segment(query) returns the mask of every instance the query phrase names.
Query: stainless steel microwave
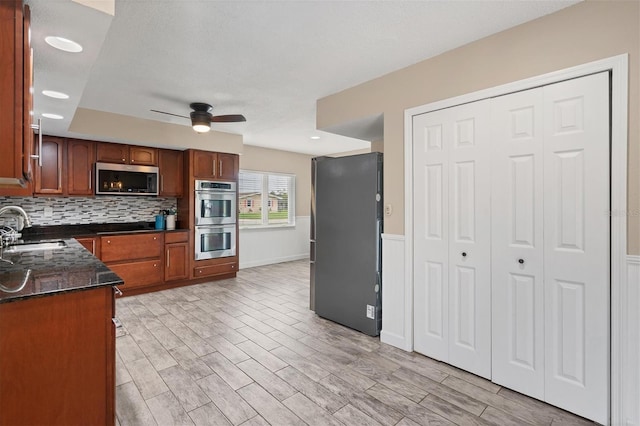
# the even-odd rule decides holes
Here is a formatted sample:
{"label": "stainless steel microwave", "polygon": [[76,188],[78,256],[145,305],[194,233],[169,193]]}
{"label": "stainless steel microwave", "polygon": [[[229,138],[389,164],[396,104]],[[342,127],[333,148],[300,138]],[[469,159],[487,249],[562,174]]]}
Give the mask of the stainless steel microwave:
{"label": "stainless steel microwave", "polygon": [[148,166],[117,164],[96,162],[95,167],[95,195],[158,195],[158,184],[159,168],[155,166]]}

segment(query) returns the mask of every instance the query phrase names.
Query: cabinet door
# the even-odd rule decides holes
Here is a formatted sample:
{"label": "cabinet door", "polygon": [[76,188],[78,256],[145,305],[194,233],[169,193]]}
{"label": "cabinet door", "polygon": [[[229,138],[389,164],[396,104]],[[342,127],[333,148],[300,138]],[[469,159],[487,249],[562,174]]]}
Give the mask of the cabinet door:
{"label": "cabinet door", "polygon": [[159,195],[166,197],[181,197],[183,194],[183,154],[181,151],[167,150],[159,150],[159,161],[160,183],[160,188]]}
{"label": "cabinet door", "polygon": [[67,191],[69,195],[93,195],[92,181],[93,165],[95,161],[95,143],[90,141],[76,140],[67,140]]}
{"label": "cabinet door", "polygon": [[140,165],[145,165],[158,166],[158,150],[155,148],[135,146],[131,146],[129,150],[129,156],[131,164]]}
{"label": "cabinet door", "polygon": [[22,161],[23,163],[23,175],[30,180],[32,179],[32,166],[33,162],[31,156],[34,139],[34,133],[32,128],[33,114],[33,50],[31,44],[30,30],[31,25],[30,8],[25,4],[23,14],[23,36],[22,40],[23,44],[22,48],[23,60],[23,85],[22,89],[23,109],[22,113],[23,131],[22,139],[23,151]]}
{"label": "cabinet door", "polygon": [[230,180],[236,180],[238,176],[238,157],[236,154],[218,153],[217,156],[217,177],[221,179]]}
{"label": "cabinet door", "polygon": [[104,262],[114,262],[127,261],[131,259],[158,258],[162,257],[162,252],[164,245],[162,233],[144,233],[142,234],[120,235],[105,236],[101,237],[101,260]]}
{"label": "cabinet door", "polygon": [[2,365],[0,372],[0,424],[7,425],[28,424],[32,425],[55,424],[105,425],[114,423],[114,382],[112,373],[115,362],[115,339],[113,323],[113,296],[111,287],[102,287],[93,289],[58,294],[45,297],[32,298],[0,305],[0,335],[2,339],[0,354]]}
{"label": "cabinet door", "polygon": [[35,194],[57,194],[61,195],[63,192],[63,152],[64,139],[56,137],[48,137],[43,137],[41,152],[37,152],[42,158],[42,165],[35,168]]}
{"label": "cabinet door", "polygon": [[195,178],[208,178],[212,179],[216,177],[217,163],[217,154],[212,152],[202,151],[193,151],[194,158],[193,173]]}
{"label": "cabinet door", "polygon": [[109,264],[108,267],[110,269],[124,280],[124,284],[121,290],[126,291],[133,288],[162,283],[163,279],[163,275],[161,265],[161,261],[158,259],[151,259],[118,264]]}
{"label": "cabinet door", "polygon": [[188,270],[187,266],[188,252],[188,243],[175,243],[166,245],[165,262],[165,281],[184,279],[188,278]]}
{"label": "cabinet door", "polygon": [[117,163],[128,164],[129,162],[129,146],[127,145],[110,143],[97,143],[97,162]]}
{"label": "cabinet door", "polygon": [[12,186],[7,188],[0,188],[0,195],[7,195],[26,196],[32,194],[32,188],[21,188],[19,183],[26,184],[25,174],[29,174],[31,145],[25,145],[23,140],[24,126],[23,96],[30,95],[24,87],[23,64],[25,58],[24,45],[24,32],[22,6],[22,1],[2,1],[0,5],[0,61],[0,114],[0,167],[0,186],[5,183]]}

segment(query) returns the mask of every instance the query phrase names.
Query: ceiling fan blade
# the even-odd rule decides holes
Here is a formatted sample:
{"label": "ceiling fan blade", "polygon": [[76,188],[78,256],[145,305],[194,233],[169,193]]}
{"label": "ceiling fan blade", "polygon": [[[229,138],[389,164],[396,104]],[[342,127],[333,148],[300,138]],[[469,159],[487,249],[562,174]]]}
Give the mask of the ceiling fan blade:
{"label": "ceiling fan blade", "polygon": [[150,111],[163,114],[179,117],[189,119],[189,117],[181,115],[171,113],[162,111],[156,110],[151,109]]}
{"label": "ceiling fan blade", "polygon": [[224,115],[212,116],[211,118],[211,122],[223,123],[244,122],[246,121],[246,119],[243,115],[237,114],[232,114],[230,115]]}

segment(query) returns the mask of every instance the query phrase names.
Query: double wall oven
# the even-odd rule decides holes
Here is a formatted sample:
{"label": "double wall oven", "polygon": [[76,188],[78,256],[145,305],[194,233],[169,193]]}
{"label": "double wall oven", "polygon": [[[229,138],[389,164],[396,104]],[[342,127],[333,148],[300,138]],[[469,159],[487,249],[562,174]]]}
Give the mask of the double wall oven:
{"label": "double wall oven", "polygon": [[195,180],[195,260],[200,260],[227,257],[236,255],[237,194],[235,182],[219,182],[200,180]]}

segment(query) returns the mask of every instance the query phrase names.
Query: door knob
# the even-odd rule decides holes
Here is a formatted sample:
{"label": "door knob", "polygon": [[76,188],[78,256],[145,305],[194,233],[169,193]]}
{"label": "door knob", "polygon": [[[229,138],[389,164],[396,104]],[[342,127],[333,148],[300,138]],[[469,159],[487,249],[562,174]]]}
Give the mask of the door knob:
{"label": "door knob", "polygon": [[520,264],[524,264],[524,259],[518,259],[518,263]]}

